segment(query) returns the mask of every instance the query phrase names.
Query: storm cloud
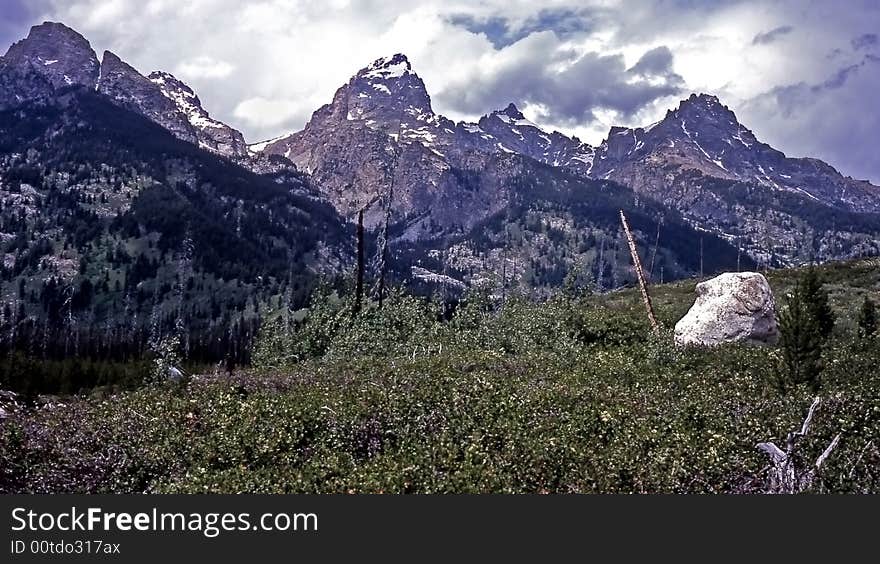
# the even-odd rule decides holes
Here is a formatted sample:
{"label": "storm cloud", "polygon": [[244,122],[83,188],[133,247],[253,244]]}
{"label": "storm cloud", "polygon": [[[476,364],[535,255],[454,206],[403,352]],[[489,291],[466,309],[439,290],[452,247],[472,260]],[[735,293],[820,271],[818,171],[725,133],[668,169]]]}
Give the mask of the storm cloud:
{"label": "storm cloud", "polygon": [[874,147],[880,125],[872,94],[880,85],[880,65],[876,64],[880,6],[875,0],[850,0],[844,9],[830,2],[803,3],[798,0],[641,0],[549,0],[539,3],[523,0],[330,0],[323,2],[290,0],[3,0],[0,39],[7,45],[27,34],[29,26],[44,20],[62,21],[84,34],[99,53],[109,48],[144,73],[161,68],[190,83],[212,115],[242,130],[251,142],[299,130],[350,76],[376,58],[399,52],[406,53],[431,94],[435,110],[452,118],[472,120],[514,101],[531,120],[597,145],[613,125],[639,126],[655,121],[692,91],[716,94],[760,138],[790,155],[821,157],[847,174],[880,182],[880,163],[868,148]]}
{"label": "storm cloud", "polygon": [[672,71],[672,56],[667,47],[659,47],[644,54],[635,66],[628,69],[623,55],[592,52],[577,54],[557,49],[557,37],[551,32],[536,33],[506,50],[502,62],[490,72],[483,72],[479,69],[452,82],[434,97],[438,102],[462,114],[480,114],[489,109],[501,108],[511,101],[521,105],[541,107],[541,120],[560,126],[590,123],[597,119],[594,110],[600,108],[616,111],[625,118],[633,116],[657,99],[684,92],[682,78]]}
{"label": "storm cloud", "polygon": [[453,25],[462,27],[476,34],[482,34],[498,49],[506,47],[536,32],[551,31],[559,37],[563,37],[594,30],[601,25],[599,21],[601,11],[597,9],[545,8],[518,21],[507,17],[493,16],[482,18],[466,13],[451,14],[447,21]]}

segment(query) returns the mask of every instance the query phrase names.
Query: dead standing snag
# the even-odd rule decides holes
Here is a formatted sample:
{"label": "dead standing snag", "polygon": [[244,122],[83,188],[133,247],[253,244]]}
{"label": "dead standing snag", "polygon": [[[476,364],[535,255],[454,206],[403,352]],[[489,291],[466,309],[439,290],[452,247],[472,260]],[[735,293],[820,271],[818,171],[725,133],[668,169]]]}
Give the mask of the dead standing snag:
{"label": "dead standing snag", "polygon": [[620,210],[620,218],[629,247],[643,300],[652,329],[655,335],[659,335],[659,326],[654,313],[644,274],[632,234],[625,216],[623,210]]}

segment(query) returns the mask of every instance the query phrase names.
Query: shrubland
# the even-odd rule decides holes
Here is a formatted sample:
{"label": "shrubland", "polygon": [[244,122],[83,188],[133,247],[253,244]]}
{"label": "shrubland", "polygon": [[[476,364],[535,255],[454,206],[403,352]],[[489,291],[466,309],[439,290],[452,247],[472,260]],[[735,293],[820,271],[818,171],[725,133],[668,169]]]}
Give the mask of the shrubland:
{"label": "shrubland", "polygon": [[[778,348],[729,345],[711,349],[673,347],[670,328],[692,303],[695,280],[653,287],[656,310],[664,328],[660,337],[652,337],[634,289],[598,295],[564,293],[541,303],[474,292],[455,305],[394,292],[381,306],[369,301],[356,314],[350,297],[318,290],[307,312],[277,314],[261,330],[251,369],[225,374],[199,374],[186,384],[153,385],[115,394],[64,397],[61,405],[20,410],[0,424],[0,490],[7,492],[374,492],[397,493],[470,492],[602,492],[743,493],[768,491],[768,457],[755,447],[760,441],[783,443],[788,432],[799,427],[815,395],[823,397],[809,433],[797,447],[798,462],[810,465],[838,433],[842,437],[811,487],[811,492],[879,492],[880,483],[880,341],[858,328],[864,298],[877,294],[880,268],[874,260],[819,267],[818,274],[837,322],[820,344],[821,380],[779,387],[786,351]],[[768,274],[778,302],[795,290],[804,273],[793,270]]]}

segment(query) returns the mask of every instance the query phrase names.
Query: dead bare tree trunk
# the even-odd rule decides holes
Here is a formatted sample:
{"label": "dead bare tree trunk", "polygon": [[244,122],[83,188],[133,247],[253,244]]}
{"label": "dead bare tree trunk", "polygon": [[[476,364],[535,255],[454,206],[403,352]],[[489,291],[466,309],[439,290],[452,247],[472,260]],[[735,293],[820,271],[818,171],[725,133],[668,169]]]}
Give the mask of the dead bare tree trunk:
{"label": "dead bare tree trunk", "polygon": [[652,251],[650,263],[649,268],[649,276],[653,282],[653,271],[655,260],[659,245],[659,241],[662,221],[658,220],[657,225],[657,232],[655,240],[655,244]]}
{"label": "dead bare tree trunk", "polygon": [[737,272],[741,272],[741,261],[742,245],[741,238],[737,238]]}
{"label": "dead bare tree trunk", "polygon": [[704,278],[704,255],[703,238],[701,235],[700,240],[699,262],[700,264],[700,278]]}
{"label": "dead bare tree trunk", "polygon": [[623,210],[620,210],[620,217],[632,258],[634,267],[638,280],[643,300],[652,329],[655,335],[659,335],[659,326],[655,316],[650,296],[648,290],[641,263],[633,237],[624,214]]}
{"label": "dead bare tree trunk", "polygon": [[813,417],[821,402],[820,398],[816,397],[810,407],[800,430],[790,432],[787,437],[784,451],[771,442],[763,442],[756,445],[758,449],[768,454],[771,459],[769,488],[766,493],[796,494],[810,489],[816,476],[821,470],[823,464],[838,445],[841,437],[839,432],[817,459],[812,468],[799,468],[793,455],[799,440],[808,434]]}
{"label": "dead bare tree trunk", "polygon": [[392,206],[394,198],[394,183],[396,175],[396,170],[401,150],[400,143],[402,128],[402,121],[398,121],[396,135],[392,146],[393,156],[388,188],[384,200],[384,221],[377,238],[377,253],[376,257],[378,276],[376,291],[378,295],[378,308],[381,309],[385,295],[386,277],[389,257],[388,246],[389,227],[391,222]]}
{"label": "dead bare tree trunk", "polygon": [[355,300],[355,304],[354,308],[355,312],[359,312],[362,305],[365,259],[364,232],[363,219],[364,211],[362,208],[358,214],[357,237],[357,262]]}

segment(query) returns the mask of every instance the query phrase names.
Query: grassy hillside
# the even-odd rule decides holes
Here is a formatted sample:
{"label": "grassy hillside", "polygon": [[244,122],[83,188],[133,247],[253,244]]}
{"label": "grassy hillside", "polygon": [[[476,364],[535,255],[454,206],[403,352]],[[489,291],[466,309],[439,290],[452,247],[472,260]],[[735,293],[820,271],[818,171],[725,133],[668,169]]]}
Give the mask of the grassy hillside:
{"label": "grassy hillside", "polygon": [[[635,289],[595,296],[563,296],[539,305],[511,298],[502,307],[477,294],[454,310],[404,296],[394,296],[381,311],[371,305],[355,317],[345,299],[317,298],[305,321],[286,331],[283,315],[263,333],[256,357],[263,367],[229,375],[201,375],[185,386],[149,387],[108,397],[67,398],[62,406],[17,412],[0,425],[0,491],[173,492],[754,492],[767,490],[767,456],[756,449],[757,442],[772,440],[781,446],[787,433],[800,425],[813,398],[805,387],[783,395],[773,382],[780,351],[769,348],[727,346],[712,350],[675,348],[671,344],[671,326],[692,305],[695,280],[652,288],[658,315],[666,327],[662,340],[651,339]],[[811,491],[821,492],[879,492],[880,481],[880,340],[856,338],[854,318],[865,294],[880,298],[880,263],[876,260],[828,265],[821,268],[839,320],[825,349],[820,404],[809,435],[800,442],[796,463],[809,466],[838,433],[842,436]],[[779,302],[801,273],[790,270],[767,274]]]}

